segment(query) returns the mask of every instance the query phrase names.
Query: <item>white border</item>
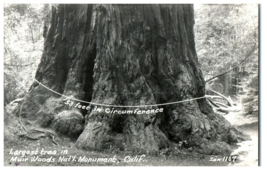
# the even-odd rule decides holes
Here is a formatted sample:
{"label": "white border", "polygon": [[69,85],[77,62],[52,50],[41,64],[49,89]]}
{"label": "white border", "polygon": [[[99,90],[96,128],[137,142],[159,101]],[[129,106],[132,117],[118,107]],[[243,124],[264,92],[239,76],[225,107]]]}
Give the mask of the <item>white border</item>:
{"label": "white border", "polygon": [[[266,34],[265,32],[266,28],[266,8],[265,1],[261,0],[255,1],[242,0],[244,1],[239,0],[209,1],[186,1],[176,0],[178,1],[170,0],[160,0],[162,1],[157,0],[153,0],[147,1],[143,0],[127,1],[118,0],[110,1],[105,0],[91,1],[84,1],[79,0],[73,1],[59,1],[47,0],[45,1],[38,1],[38,3],[96,3],[119,3],[123,4],[130,3],[145,3],[149,4],[162,3],[168,4],[169,3],[173,4],[182,3],[205,3],[203,4],[211,3],[222,4],[245,3],[257,3],[261,4],[261,19],[260,23],[261,35],[260,37],[261,41],[261,49],[260,53],[261,57],[261,61],[260,65],[261,71],[260,83],[261,87],[260,91],[261,101],[260,99],[261,107],[261,119],[260,121],[262,125],[260,130],[266,129],[266,125],[265,121],[267,112],[266,111],[266,97],[267,93],[265,87],[267,87],[266,79],[264,78],[267,71],[267,67],[265,66],[266,62],[266,40],[265,42]],[[3,115],[4,108],[3,107],[4,102],[3,99],[3,84],[4,86],[3,77],[3,72],[0,74],[0,82],[1,92],[0,90],[1,97],[0,101],[1,105],[0,110],[1,108],[1,119],[2,123],[1,130],[3,132],[3,126],[4,126]],[[266,162],[264,158],[266,158],[264,153],[266,146],[263,145],[267,142],[263,132],[261,134],[261,144],[260,148],[261,152],[261,168],[266,166]],[[2,25],[3,23],[3,3],[36,3],[36,0],[26,1],[10,0],[8,1],[4,1],[1,4],[1,18],[0,18]],[[166,167],[171,169],[184,168],[193,168],[191,167]],[[0,69],[3,71],[3,57],[2,55],[1,59],[1,65]],[[3,151],[0,157],[1,157],[1,165],[3,166],[4,159],[3,158]],[[4,148],[3,143],[3,134],[2,132],[1,139],[1,147]],[[211,168],[215,168],[213,167],[192,167],[195,168],[202,169]],[[120,168],[124,168],[126,167],[114,167],[111,166],[107,168],[115,169]],[[3,38],[3,24],[0,33]],[[154,169],[162,168],[164,167],[151,167]],[[94,167],[90,167],[78,167],[81,168],[96,168]],[[239,167],[228,167],[227,168],[235,169]],[[68,169],[75,168],[73,167],[63,167]],[[128,167],[125,168],[138,168],[142,167]],[[1,54],[3,55],[3,48],[1,48]],[[3,47],[3,41],[1,41],[1,47]],[[27,169],[30,168],[37,168],[35,167],[26,167]],[[37,167],[40,168],[49,168],[47,167]],[[226,167],[215,167],[217,168],[224,168]],[[62,167],[55,167],[58,168],[64,168]],[[6,168],[8,167],[3,167]],[[99,167],[102,168],[104,167]]]}

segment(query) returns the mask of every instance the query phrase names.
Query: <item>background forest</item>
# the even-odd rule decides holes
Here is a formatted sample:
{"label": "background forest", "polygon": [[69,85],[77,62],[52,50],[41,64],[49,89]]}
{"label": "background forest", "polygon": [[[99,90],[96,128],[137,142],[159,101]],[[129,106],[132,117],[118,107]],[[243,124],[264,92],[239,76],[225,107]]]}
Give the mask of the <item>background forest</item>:
{"label": "background forest", "polygon": [[[213,94],[213,90],[222,94],[235,102],[243,111],[243,113],[257,115],[258,111],[258,17],[257,4],[249,4],[235,5],[195,5],[195,25],[194,27],[196,48],[199,60],[207,85],[207,94]],[[45,4],[5,4],[4,8],[4,99],[5,105],[17,99],[22,98],[29,88],[33,81],[42,53],[44,41],[49,26],[51,5]]]}

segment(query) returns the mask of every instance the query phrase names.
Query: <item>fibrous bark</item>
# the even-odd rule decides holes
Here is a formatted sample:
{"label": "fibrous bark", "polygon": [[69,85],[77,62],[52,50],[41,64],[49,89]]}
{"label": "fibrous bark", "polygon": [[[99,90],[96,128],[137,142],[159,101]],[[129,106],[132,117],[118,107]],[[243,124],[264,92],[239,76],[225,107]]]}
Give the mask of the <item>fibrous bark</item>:
{"label": "fibrous bark", "polygon": [[[151,114],[112,114],[105,113],[105,109],[125,110],[127,108],[97,106],[92,104],[90,110],[78,109],[73,106],[67,106],[61,101],[65,98],[48,91],[38,83],[33,84],[27,97],[24,110],[28,111],[25,116],[34,120],[39,120],[40,115],[45,109],[45,115],[50,115],[48,126],[55,127],[55,116],[61,112],[80,112],[85,118],[84,128],[77,140],[77,147],[87,149],[102,149],[110,147],[108,143],[118,140],[113,136],[123,134],[124,138],[117,138],[126,145],[124,149],[156,153],[161,149],[168,147],[172,142],[187,141],[189,146],[202,153],[211,154],[230,152],[230,144],[237,141],[239,134],[221,115],[215,114],[206,99],[201,99],[172,105],[140,107],[140,105],[150,105],[178,101],[200,97],[205,95],[205,83],[198,62],[195,47],[193,27],[194,23],[194,13],[192,5],[175,5],[59,5],[53,8],[52,18],[48,34],[46,38],[43,55],[36,74],[36,79],[56,92],[78,99],[100,104],[127,106],[136,106],[127,110],[146,110],[163,108],[163,112]],[[67,134],[74,134],[71,132],[63,132]]]}

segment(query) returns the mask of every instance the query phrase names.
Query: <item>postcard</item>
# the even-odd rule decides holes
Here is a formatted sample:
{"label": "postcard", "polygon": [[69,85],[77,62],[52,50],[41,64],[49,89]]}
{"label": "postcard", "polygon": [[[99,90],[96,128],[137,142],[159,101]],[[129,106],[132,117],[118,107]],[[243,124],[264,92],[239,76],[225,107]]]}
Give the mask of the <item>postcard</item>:
{"label": "postcard", "polygon": [[35,4],[4,4],[4,166],[11,166],[259,166],[259,14],[259,4]]}

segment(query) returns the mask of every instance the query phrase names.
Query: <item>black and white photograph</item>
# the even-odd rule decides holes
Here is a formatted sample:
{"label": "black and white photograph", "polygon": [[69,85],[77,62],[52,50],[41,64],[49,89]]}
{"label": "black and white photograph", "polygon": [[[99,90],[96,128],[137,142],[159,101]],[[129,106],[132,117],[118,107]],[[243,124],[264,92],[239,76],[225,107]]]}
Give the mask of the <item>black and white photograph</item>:
{"label": "black and white photograph", "polygon": [[260,158],[260,87],[260,5],[256,3],[215,4],[205,3],[141,4],[95,3],[40,3],[3,3],[3,10],[3,125],[3,162],[4,167],[41,166],[109,166],[197,166],[258,167]]}

